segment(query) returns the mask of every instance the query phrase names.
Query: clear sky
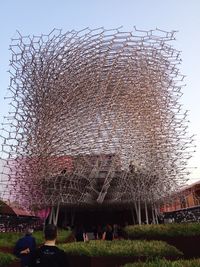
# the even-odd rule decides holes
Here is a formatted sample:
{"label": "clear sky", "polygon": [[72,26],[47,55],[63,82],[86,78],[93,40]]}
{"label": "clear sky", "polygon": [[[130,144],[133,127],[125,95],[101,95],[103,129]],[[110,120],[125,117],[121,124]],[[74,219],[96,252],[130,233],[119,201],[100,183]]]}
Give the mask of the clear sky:
{"label": "clear sky", "polygon": [[0,3],[0,100],[0,122],[4,121],[2,117],[8,113],[8,103],[4,99],[7,93],[7,89],[9,82],[9,76],[7,72],[9,65],[10,53],[8,49],[11,42],[11,38],[17,37],[16,29],[23,35],[34,35],[47,34],[54,28],[62,29],[65,31],[73,29],[80,30],[86,27],[94,28],[103,26],[108,29],[123,26],[125,30],[130,30],[135,26],[139,29],[148,30],[158,28],[168,31],[173,30],[178,30],[177,39],[173,44],[175,48],[182,51],[182,59],[181,72],[187,76],[185,80],[186,86],[181,90],[184,94],[182,98],[184,109],[189,110],[189,118],[190,122],[189,127],[191,134],[195,134],[197,148],[193,158],[190,162],[190,166],[195,166],[197,169],[191,169],[190,181],[193,182],[200,180],[200,125],[199,121],[200,113],[200,92],[199,88],[200,72],[200,0],[168,0],[164,1],[160,0],[28,0],[1,0]]}

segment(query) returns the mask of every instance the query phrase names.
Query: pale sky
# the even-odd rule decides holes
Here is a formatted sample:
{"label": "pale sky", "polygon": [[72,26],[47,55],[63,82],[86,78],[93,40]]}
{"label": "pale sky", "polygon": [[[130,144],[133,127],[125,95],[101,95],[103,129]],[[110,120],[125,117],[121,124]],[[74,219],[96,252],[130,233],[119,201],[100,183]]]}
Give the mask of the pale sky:
{"label": "pale sky", "polygon": [[200,179],[200,125],[199,121],[200,111],[200,94],[199,90],[200,68],[200,0],[169,0],[165,1],[157,0],[68,0],[1,0],[0,3],[0,67],[0,122],[3,122],[3,116],[7,115],[9,109],[8,104],[4,99],[7,93],[7,88],[9,84],[9,76],[8,72],[9,66],[9,60],[11,55],[8,49],[11,43],[11,39],[17,36],[16,29],[23,35],[33,35],[48,34],[54,28],[63,29],[63,32],[74,29],[80,30],[86,27],[97,28],[102,26],[108,29],[123,26],[125,30],[132,30],[134,25],[139,29],[148,30],[157,28],[168,31],[177,30],[176,40],[172,45],[177,49],[182,51],[182,59],[181,72],[187,76],[185,80],[186,86],[182,90],[183,94],[182,101],[185,110],[189,110],[189,130],[191,134],[195,134],[196,144],[196,152],[189,164],[192,167],[196,167],[196,169],[191,168],[190,182],[195,182]]}

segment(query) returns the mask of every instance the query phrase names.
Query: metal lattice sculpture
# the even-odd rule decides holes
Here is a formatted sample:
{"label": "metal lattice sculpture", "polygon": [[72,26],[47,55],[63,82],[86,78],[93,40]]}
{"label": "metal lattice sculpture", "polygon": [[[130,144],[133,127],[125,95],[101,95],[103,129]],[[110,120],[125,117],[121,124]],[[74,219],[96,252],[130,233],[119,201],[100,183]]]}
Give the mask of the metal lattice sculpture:
{"label": "metal lattice sculpture", "polygon": [[10,130],[4,127],[5,132],[2,147],[5,164],[2,181],[6,184],[3,197],[30,207],[54,206],[58,203],[65,205],[99,205],[153,203],[185,182],[187,161],[190,157],[191,139],[187,134],[186,112],[182,112],[181,106],[179,102],[183,77],[176,66],[180,63],[179,53],[168,42],[174,40],[174,32],[165,32],[160,30],[123,32],[119,29],[109,30],[100,28],[95,30],[71,31],[63,34],[61,30],[54,30],[48,35],[29,37],[20,37],[12,42],[11,76],[10,85],[12,111],[8,116]]}

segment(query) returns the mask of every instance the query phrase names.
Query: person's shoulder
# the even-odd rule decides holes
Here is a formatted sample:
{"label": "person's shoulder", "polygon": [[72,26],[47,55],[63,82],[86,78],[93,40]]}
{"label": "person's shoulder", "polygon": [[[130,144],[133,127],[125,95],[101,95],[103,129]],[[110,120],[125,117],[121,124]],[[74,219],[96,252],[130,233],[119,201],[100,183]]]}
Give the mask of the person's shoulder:
{"label": "person's shoulder", "polygon": [[37,253],[35,254],[37,254],[44,250],[46,248],[44,247],[46,246],[42,245],[38,247],[37,248],[35,252]]}
{"label": "person's shoulder", "polygon": [[66,252],[65,254],[64,250],[61,249],[56,246],[56,254],[57,254],[59,258],[63,259],[66,258]]}
{"label": "person's shoulder", "polygon": [[48,246],[44,244],[43,244],[39,246],[38,249],[39,250],[43,250],[49,248],[53,247],[52,246]]}
{"label": "person's shoulder", "polygon": [[65,253],[64,250],[60,249],[59,247],[55,246],[56,249],[58,253]]}
{"label": "person's shoulder", "polygon": [[23,237],[22,237],[18,239],[16,243],[18,245],[24,242],[25,238]]}
{"label": "person's shoulder", "polygon": [[17,241],[19,242],[25,239],[23,238],[25,237],[20,237]]}
{"label": "person's shoulder", "polygon": [[65,252],[56,246],[52,246],[42,245],[36,250],[41,251],[45,251],[46,250],[51,251],[55,253],[60,253],[61,251]]}
{"label": "person's shoulder", "polygon": [[35,237],[31,235],[28,235],[27,234],[26,239],[31,240],[35,240]]}
{"label": "person's shoulder", "polygon": [[46,246],[44,244],[40,244],[42,245],[38,246],[37,250],[40,250]]}

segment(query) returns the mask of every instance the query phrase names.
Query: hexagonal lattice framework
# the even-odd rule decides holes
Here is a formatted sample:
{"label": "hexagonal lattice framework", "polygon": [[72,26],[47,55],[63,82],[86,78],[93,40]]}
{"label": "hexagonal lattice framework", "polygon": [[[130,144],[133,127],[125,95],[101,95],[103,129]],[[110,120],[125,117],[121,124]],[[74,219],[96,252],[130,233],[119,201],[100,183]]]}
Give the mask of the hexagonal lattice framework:
{"label": "hexagonal lattice framework", "polygon": [[20,203],[29,207],[53,206],[57,203],[62,203],[67,205],[130,204],[141,202],[153,202],[175,189],[177,185],[185,181],[186,167],[187,160],[190,156],[191,141],[186,132],[187,127],[185,119],[187,113],[182,111],[179,102],[183,76],[179,74],[177,66],[180,62],[179,53],[168,42],[174,40],[174,32],[154,31],[141,31],[123,32],[119,29],[109,30],[101,28],[95,30],[71,31],[63,34],[60,30],[54,30],[48,35],[43,35],[39,37],[20,37],[11,44],[12,55],[11,66],[12,67],[10,85],[12,111],[8,117],[10,128],[4,127],[5,133],[3,139],[3,156],[5,163],[2,181],[6,186],[3,197]]}

